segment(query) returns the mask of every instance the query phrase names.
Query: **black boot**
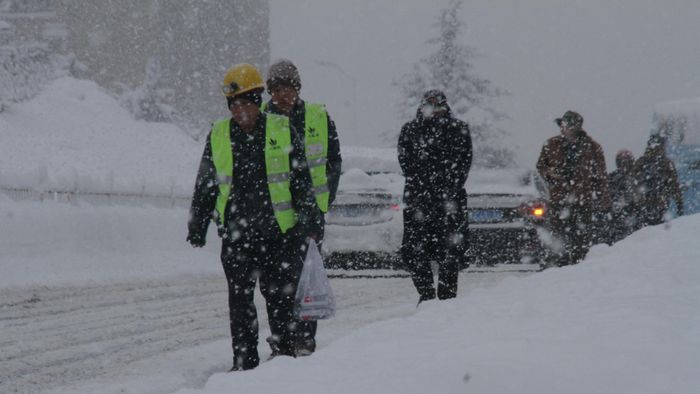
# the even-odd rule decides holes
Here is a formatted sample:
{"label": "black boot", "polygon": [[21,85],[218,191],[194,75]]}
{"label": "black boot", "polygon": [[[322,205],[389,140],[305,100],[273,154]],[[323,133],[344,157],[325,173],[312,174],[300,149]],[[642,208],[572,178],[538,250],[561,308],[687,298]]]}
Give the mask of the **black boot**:
{"label": "black boot", "polygon": [[256,368],[259,364],[259,358],[258,354],[257,349],[250,349],[246,351],[238,351],[234,356],[233,365],[229,372],[248,370]]}
{"label": "black boot", "polygon": [[295,352],[297,356],[310,356],[315,350],[316,346],[315,337],[317,329],[317,321],[302,321],[297,323],[297,332],[295,344]]}
{"label": "black boot", "polygon": [[266,338],[269,344],[271,349],[271,353],[268,359],[268,361],[276,357],[281,356],[285,356],[296,357],[294,346],[294,342],[288,343],[290,341],[280,342],[273,336]]}
{"label": "black boot", "polygon": [[302,339],[296,343],[296,347],[295,352],[297,356],[309,356],[314,353],[316,346],[315,339]]}

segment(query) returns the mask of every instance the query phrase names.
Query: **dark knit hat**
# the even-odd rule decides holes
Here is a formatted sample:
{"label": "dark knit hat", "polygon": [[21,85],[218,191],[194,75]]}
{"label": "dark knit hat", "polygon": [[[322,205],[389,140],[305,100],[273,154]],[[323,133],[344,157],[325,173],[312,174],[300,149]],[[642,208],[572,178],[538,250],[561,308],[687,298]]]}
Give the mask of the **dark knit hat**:
{"label": "dark knit hat", "polygon": [[256,89],[251,91],[250,91],[231,97],[227,97],[228,108],[230,108],[234,100],[239,99],[244,99],[249,101],[253,103],[258,107],[260,107],[262,103],[262,89]]}
{"label": "dark knit hat", "polygon": [[281,59],[272,64],[270,67],[268,75],[267,84],[268,91],[273,88],[281,85],[293,87],[298,93],[301,88],[301,82],[298,70],[294,64],[289,60],[285,59]]}

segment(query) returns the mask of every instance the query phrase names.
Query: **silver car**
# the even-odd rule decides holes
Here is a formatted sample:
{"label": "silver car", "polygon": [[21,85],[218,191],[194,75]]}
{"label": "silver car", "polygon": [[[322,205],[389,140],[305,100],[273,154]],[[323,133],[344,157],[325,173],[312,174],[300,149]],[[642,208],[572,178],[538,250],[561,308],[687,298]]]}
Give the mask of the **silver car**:
{"label": "silver car", "polygon": [[484,170],[474,169],[470,175],[466,185],[468,200],[470,255],[471,262],[477,265],[491,265],[503,263],[541,264],[550,252],[551,236],[549,231],[548,208],[549,195],[545,183],[535,171],[515,170]]}
{"label": "silver car", "polygon": [[[343,152],[345,170],[341,177],[337,196],[326,217],[326,231],[323,249],[327,266],[335,268],[363,269],[368,268],[400,268],[397,253],[400,249],[403,231],[402,202],[404,179],[399,170],[395,150],[358,149],[353,156]],[[482,169],[474,168],[471,172],[465,187],[468,195],[468,207],[470,243],[469,264],[489,266],[502,263],[540,264],[548,255],[551,236],[548,229],[548,192],[543,180],[533,171],[514,169]],[[361,160],[351,160],[358,155]]]}
{"label": "silver car", "polygon": [[369,173],[356,168],[345,171],[341,176],[340,185],[335,200],[326,216],[326,229],[322,250],[325,256],[326,265],[332,267],[358,269],[388,267],[394,265],[397,251],[401,244],[403,225],[401,201],[403,186],[403,178],[400,174],[386,172]]}

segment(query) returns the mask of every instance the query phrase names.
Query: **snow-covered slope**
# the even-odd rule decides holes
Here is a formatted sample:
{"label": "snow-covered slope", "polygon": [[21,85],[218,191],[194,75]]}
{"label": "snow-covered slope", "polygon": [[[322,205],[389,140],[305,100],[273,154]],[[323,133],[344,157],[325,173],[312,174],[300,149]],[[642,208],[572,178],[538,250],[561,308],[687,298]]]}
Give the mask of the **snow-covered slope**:
{"label": "snow-covered slope", "polygon": [[186,195],[191,193],[203,144],[193,140],[177,127],[170,124],[137,121],[114,99],[93,82],[65,77],[52,82],[34,99],[11,107],[0,115],[0,187],[54,188],[95,192],[141,192],[153,194],[165,194]]}

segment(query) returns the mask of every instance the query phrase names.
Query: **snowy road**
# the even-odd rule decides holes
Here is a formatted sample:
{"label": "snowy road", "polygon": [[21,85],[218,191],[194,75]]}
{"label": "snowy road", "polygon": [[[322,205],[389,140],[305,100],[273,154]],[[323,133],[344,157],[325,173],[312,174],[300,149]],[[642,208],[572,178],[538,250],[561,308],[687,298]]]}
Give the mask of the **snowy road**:
{"label": "snowy road", "polygon": [[0,392],[35,392],[41,389],[72,383],[123,368],[134,361],[220,339],[226,335],[226,298],[219,279],[203,277],[182,279],[177,281],[118,284],[96,287],[17,290],[3,294],[0,310],[0,363],[2,370],[0,377]]}
{"label": "snowy road", "polygon": [[[167,355],[176,355],[179,350],[191,350],[216,342],[221,344],[221,354],[230,358],[226,289],[223,275],[184,276],[165,280],[136,281],[88,287],[37,287],[0,290],[0,393],[33,393],[71,389],[81,392],[81,385],[90,382],[105,392],[114,392],[108,388],[114,384],[123,385],[138,374],[157,374],[179,368]],[[320,347],[367,324],[384,319],[409,315],[415,312],[416,294],[409,279],[403,278],[362,279],[336,279],[332,281],[338,300],[337,318],[320,324],[318,340]],[[187,364],[187,376],[178,383],[149,387],[148,393],[170,393],[180,387],[198,387],[206,381],[207,376],[224,368],[220,360],[209,360],[208,364]],[[463,273],[461,279],[461,293],[480,287],[490,286],[510,275],[526,275],[521,273]],[[268,333],[265,313],[261,311],[261,357],[266,359],[264,340]],[[263,304],[257,292],[259,313]],[[152,371],[143,371],[144,365],[149,365]]]}

